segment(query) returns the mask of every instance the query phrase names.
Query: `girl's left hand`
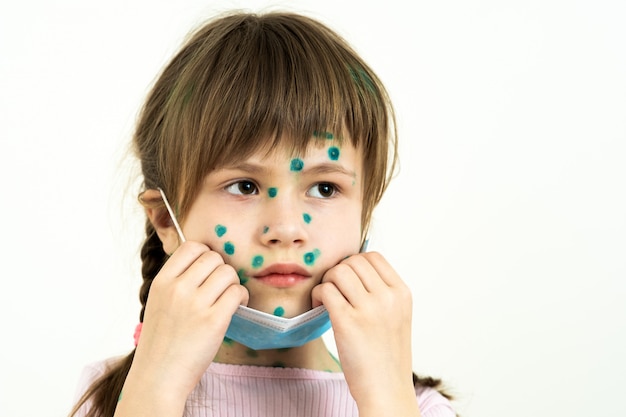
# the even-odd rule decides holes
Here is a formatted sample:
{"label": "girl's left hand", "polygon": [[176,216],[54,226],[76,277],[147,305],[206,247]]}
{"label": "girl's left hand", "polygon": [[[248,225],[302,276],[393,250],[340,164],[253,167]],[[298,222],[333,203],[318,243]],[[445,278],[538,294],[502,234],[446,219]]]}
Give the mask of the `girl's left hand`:
{"label": "girl's left hand", "polygon": [[323,304],[327,308],[332,324],[340,361],[352,395],[356,401],[362,417],[368,415],[388,415],[419,416],[412,378],[411,325],[412,313],[412,299],[410,290],[382,255],[374,251],[351,256],[327,271],[320,284],[312,290],[313,307]]}

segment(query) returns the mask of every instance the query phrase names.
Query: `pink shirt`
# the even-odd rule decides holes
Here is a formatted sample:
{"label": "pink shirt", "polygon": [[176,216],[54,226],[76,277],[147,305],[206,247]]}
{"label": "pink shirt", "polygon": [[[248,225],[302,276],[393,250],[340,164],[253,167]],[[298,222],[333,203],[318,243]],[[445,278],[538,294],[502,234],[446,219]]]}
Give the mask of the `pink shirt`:
{"label": "pink shirt", "polygon": [[[358,416],[357,406],[350,393],[343,374],[303,369],[232,365],[212,363],[187,400],[185,416],[194,417],[224,416],[233,417],[317,417],[324,416],[333,417]],[[415,392],[422,417],[456,417],[449,401],[434,389],[418,387]],[[91,364],[83,371],[79,388],[79,397],[89,385],[105,371],[106,361]],[[76,416],[83,417],[86,411],[81,409]]]}

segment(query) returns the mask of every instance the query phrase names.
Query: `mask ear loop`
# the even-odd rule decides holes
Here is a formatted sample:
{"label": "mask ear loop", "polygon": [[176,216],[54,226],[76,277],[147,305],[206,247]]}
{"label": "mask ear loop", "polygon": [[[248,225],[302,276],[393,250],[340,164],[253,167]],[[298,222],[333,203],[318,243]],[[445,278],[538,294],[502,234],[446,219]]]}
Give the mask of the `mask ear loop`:
{"label": "mask ear loop", "polygon": [[177,232],[182,243],[185,243],[186,241],[179,224],[177,221],[172,209],[166,196],[163,190],[159,187],[158,189],[161,195],[163,201]]}

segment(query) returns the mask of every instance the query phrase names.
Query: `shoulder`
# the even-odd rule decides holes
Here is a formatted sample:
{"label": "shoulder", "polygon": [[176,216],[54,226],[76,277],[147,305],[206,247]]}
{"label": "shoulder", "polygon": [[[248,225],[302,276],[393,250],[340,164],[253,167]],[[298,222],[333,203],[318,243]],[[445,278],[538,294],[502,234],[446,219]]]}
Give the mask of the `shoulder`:
{"label": "shoulder", "polygon": [[422,417],[456,417],[456,413],[452,407],[451,402],[439,392],[435,389],[418,385],[415,389],[418,404]]}

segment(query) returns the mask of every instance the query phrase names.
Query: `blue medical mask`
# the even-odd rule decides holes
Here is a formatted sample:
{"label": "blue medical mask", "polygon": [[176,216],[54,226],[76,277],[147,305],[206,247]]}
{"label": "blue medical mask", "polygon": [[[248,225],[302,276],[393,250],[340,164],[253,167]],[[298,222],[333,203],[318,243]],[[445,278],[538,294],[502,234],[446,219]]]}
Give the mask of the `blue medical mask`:
{"label": "blue medical mask", "polygon": [[[300,346],[323,335],[331,326],[329,315],[325,307],[320,306],[293,318],[283,318],[244,306],[239,306],[232,318],[225,336],[254,350],[287,348]],[[182,243],[186,240],[163,191],[159,188],[162,198]]]}
{"label": "blue medical mask", "polygon": [[331,326],[329,315],[324,305],[317,307],[293,318],[285,318],[276,316],[240,305],[233,316],[225,336],[254,350],[289,348],[300,346],[323,335]]}

